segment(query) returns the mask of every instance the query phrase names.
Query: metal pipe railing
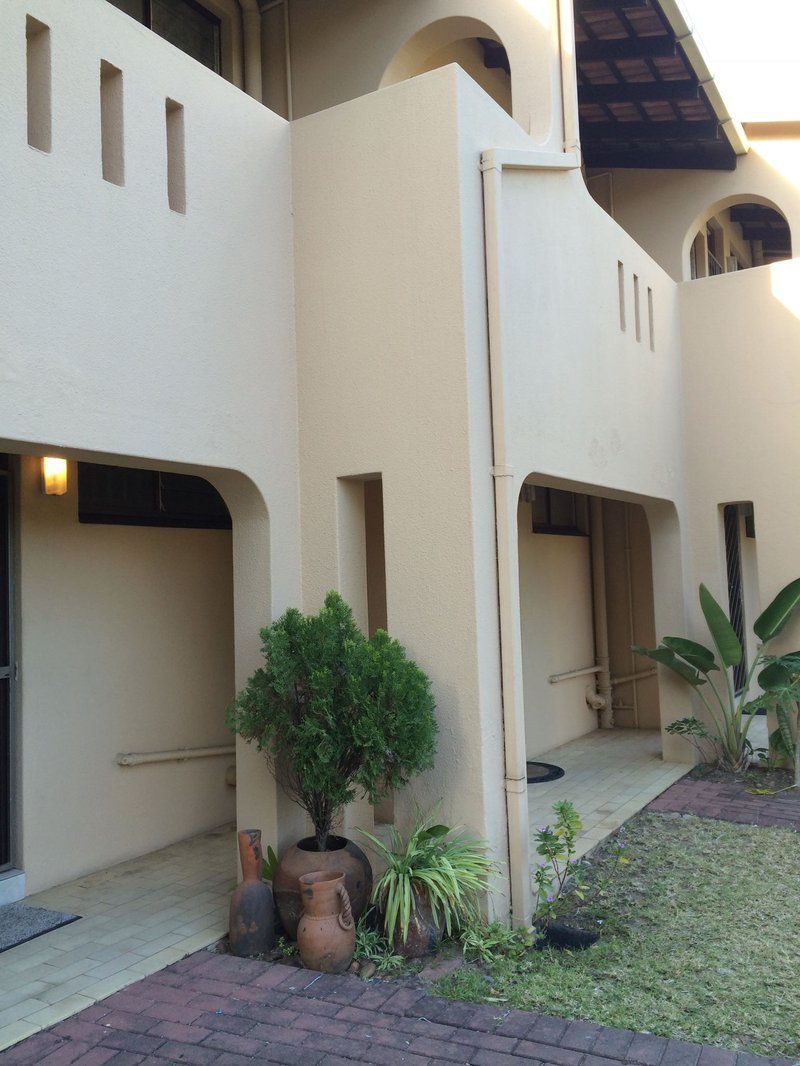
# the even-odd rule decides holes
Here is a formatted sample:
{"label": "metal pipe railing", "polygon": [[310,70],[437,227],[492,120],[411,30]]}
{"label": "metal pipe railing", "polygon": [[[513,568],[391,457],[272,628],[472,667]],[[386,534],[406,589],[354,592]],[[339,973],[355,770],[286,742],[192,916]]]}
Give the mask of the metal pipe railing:
{"label": "metal pipe railing", "polygon": [[176,749],[138,753],[134,752],[117,754],[116,759],[117,764],[121,766],[131,766],[172,761],[182,761],[192,759],[221,756],[230,756],[235,754],[235,745],[230,745],[208,747]]}
{"label": "metal pipe railing", "polygon": [[598,674],[602,669],[600,665],[595,665],[551,675],[548,678],[549,683],[553,684],[573,678],[594,674]]}

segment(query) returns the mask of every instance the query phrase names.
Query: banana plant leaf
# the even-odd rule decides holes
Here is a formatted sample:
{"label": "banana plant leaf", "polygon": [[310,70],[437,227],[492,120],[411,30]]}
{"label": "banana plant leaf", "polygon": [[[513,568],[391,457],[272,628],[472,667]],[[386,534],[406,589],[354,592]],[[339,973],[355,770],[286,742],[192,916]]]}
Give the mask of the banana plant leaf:
{"label": "banana plant leaf", "polygon": [[661,642],[664,645],[702,673],[707,673],[719,669],[713,652],[703,645],[685,638],[673,637],[664,637]]}
{"label": "banana plant leaf", "polygon": [[676,656],[670,648],[660,646],[654,649],[648,649],[634,644],[631,649],[634,653],[650,659],[667,667],[672,670],[694,687],[699,687],[707,682],[695,668]]}
{"label": "banana plant leaf", "polygon": [[780,689],[788,687],[792,682],[792,674],[786,664],[779,658],[768,663],[758,674],[758,685],[766,692],[776,689]]}
{"label": "banana plant leaf", "polygon": [[713,640],[724,666],[729,667],[738,665],[741,661],[743,653],[741,644],[726,614],[705,585],[701,583],[699,591],[700,605]]}
{"label": "banana plant leaf", "polygon": [[769,605],[756,620],[753,626],[753,630],[763,643],[770,641],[782,631],[795,608],[800,602],[800,577],[781,590]]}

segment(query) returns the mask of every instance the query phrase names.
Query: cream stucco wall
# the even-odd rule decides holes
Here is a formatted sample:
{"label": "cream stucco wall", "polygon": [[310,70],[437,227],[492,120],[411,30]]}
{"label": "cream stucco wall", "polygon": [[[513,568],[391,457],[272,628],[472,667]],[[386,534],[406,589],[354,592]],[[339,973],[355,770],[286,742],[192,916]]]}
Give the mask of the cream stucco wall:
{"label": "cream stucco wall", "polygon": [[520,599],[525,714],[526,755],[532,758],[598,727],[597,714],[589,708],[585,698],[586,688],[594,686],[594,679],[588,675],[551,684],[547,679],[551,675],[594,665],[595,659],[589,537],[534,534],[531,528],[531,504],[520,503],[518,513]]}
{"label": "cream stucco wall", "polygon": [[[202,473],[220,488],[232,513],[236,676],[240,685],[259,663],[259,627],[300,599],[300,569],[296,381],[294,346],[289,126],[275,115],[102,0],[65,4],[59,0],[7,0],[0,12],[0,61],[4,82],[0,118],[0,176],[4,191],[6,232],[0,257],[0,284],[13,315],[4,316],[0,334],[0,448],[14,453],[53,454]],[[36,151],[26,141],[25,18],[29,13],[51,29],[52,152]],[[238,819],[261,826],[270,842],[292,837],[292,812],[272,783],[261,758],[240,745]],[[99,70],[102,59],[121,69],[123,82],[125,185],[102,180]],[[167,197],[165,103],[168,98],[184,105],[186,213],[171,211]],[[48,785],[31,761],[24,768],[32,796]],[[95,772],[89,760],[72,768],[77,775]],[[59,880],[57,856],[52,857],[52,878]],[[26,721],[26,696],[16,713]]]}
{"label": "cream stucco wall", "polygon": [[233,756],[123,768],[115,763],[117,753],[232,744],[223,713],[234,692],[231,533],[224,531],[81,524],[77,517],[76,470],[72,465],[68,494],[48,497],[41,492],[40,462],[27,456],[21,462],[19,512],[20,667],[22,780],[21,813],[22,860],[29,893],[156,848],[233,819],[236,793],[224,780]]}
{"label": "cream stucco wall", "polygon": [[[363,518],[343,522],[342,478],[382,474],[388,629],[431,676],[441,730],[436,768],[395,799],[396,820],[407,826],[415,807],[439,807],[440,816],[488,838],[498,859],[505,861],[505,827],[491,491],[479,148],[462,140],[461,119],[479,90],[453,65],[295,122],[293,132],[303,509],[304,607],[316,610],[327,588],[347,586],[353,556],[363,551]],[[490,108],[514,125],[493,102]],[[495,903],[502,910],[503,888]]]}
{"label": "cream stucco wall", "polygon": [[800,140],[788,138],[761,138],[751,140],[748,155],[738,157],[736,171],[701,171],[617,170],[613,171],[614,213],[617,221],[676,281],[689,280],[689,245],[700,227],[710,216],[737,203],[759,203],[776,208],[787,218],[793,236],[800,233]]}
{"label": "cream stucco wall", "polygon": [[[763,605],[800,572],[796,548],[796,531],[800,510],[794,475],[800,458],[796,420],[796,402],[800,394],[800,367],[796,356],[800,348],[800,262],[793,260],[720,277],[688,282],[680,286],[684,362],[689,494],[693,568],[698,581],[704,580],[723,603],[726,599],[724,549],[720,503],[753,501],[757,539],[745,544],[745,562],[756,563],[756,575],[748,577],[751,625],[755,587]],[[796,647],[800,635],[795,622],[780,639],[783,648]],[[703,625],[692,602],[698,634]]]}
{"label": "cream stucco wall", "polygon": [[[431,33],[429,55],[460,39],[487,33],[464,32],[462,24],[472,19],[488,25],[508,51],[511,69],[514,117],[535,142],[561,149],[563,140],[558,10],[557,0],[408,0],[338,0],[334,5],[324,0],[307,0],[289,5],[293,116],[301,117],[377,90],[394,57],[416,34]],[[276,80],[268,104],[280,108],[285,102],[285,91]],[[283,38],[283,28],[274,16],[271,22],[272,36]],[[272,47],[270,54],[280,63],[279,49]],[[453,20],[449,28],[443,20]]]}

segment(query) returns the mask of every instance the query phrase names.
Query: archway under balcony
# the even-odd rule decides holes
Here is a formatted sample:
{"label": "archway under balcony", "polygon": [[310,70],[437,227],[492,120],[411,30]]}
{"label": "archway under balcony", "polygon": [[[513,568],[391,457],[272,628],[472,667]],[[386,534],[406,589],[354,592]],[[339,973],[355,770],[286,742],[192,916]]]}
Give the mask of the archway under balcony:
{"label": "archway under balcony", "polygon": [[510,116],[512,113],[512,86],[511,69],[506,48],[495,30],[487,23],[472,17],[451,16],[434,21],[410,37],[395,54],[385,71],[380,83],[381,88],[394,84],[453,63],[459,64]]}
{"label": "archway under balcony", "polygon": [[[0,672],[8,750],[2,753],[12,793],[3,814],[8,833],[3,865],[18,872],[16,896],[46,890],[121,862],[146,864],[166,846],[226,826],[206,844],[209,880],[220,870],[220,900],[237,874],[232,823],[257,825],[276,848],[279,844],[278,819],[285,834],[294,829],[289,801],[278,795],[260,756],[229,734],[224,709],[259,661],[259,629],[270,621],[270,522],[266,501],[256,483],[238,471],[150,457],[114,455],[6,439],[0,443],[3,510],[2,580],[9,662],[17,668]],[[43,457],[56,458],[64,479],[45,485]]]}
{"label": "archway under balcony", "polygon": [[[632,652],[632,645],[654,646],[663,632],[682,631],[683,618],[678,517],[670,502],[532,473],[521,486],[517,515],[520,637],[530,831],[552,819],[552,803],[561,798],[573,801],[584,824],[580,847],[586,852],[686,772],[693,761],[682,743],[663,731],[668,723],[686,713],[686,696],[668,676],[659,676],[652,662]],[[541,766],[558,768],[562,775],[549,780]]]}
{"label": "archway under balcony", "polygon": [[775,202],[761,195],[744,193],[725,197],[708,206],[695,219],[685,235],[682,254],[684,280],[709,277],[782,261],[792,256],[792,239],[789,224],[785,214]]}

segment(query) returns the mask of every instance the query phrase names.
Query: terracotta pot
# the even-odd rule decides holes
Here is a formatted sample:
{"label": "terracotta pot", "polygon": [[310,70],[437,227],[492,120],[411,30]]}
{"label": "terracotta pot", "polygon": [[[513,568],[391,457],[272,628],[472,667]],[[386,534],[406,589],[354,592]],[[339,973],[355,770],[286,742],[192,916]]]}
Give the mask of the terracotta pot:
{"label": "terracotta pot", "polygon": [[367,856],[355,843],[342,837],[330,836],[328,840],[329,850],[322,852],[317,850],[315,837],[306,838],[289,848],[280,859],[273,883],[275,902],[286,936],[290,939],[296,939],[298,922],[302,913],[299,880],[304,874],[319,871],[335,871],[343,873],[356,923],[369,902],[372,890],[372,870]]}
{"label": "terracotta pot", "polygon": [[434,921],[432,911],[425,895],[414,888],[414,907],[409,921],[408,934],[404,939],[399,930],[395,933],[392,944],[394,952],[406,958],[418,958],[438,951],[442,934],[442,927]]}
{"label": "terracotta pot", "polygon": [[355,945],[355,924],[343,872],[323,870],[304,874],[300,879],[300,890],[303,907],[303,913],[297,929],[297,940],[300,958],[306,968],[328,973],[344,973],[352,962]]}
{"label": "terracotta pot", "polygon": [[234,890],[231,898],[229,928],[230,951],[233,955],[245,957],[261,955],[271,951],[275,944],[273,895],[271,889],[262,879],[262,867],[261,830],[243,830],[238,833],[239,850],[244,881]]}

